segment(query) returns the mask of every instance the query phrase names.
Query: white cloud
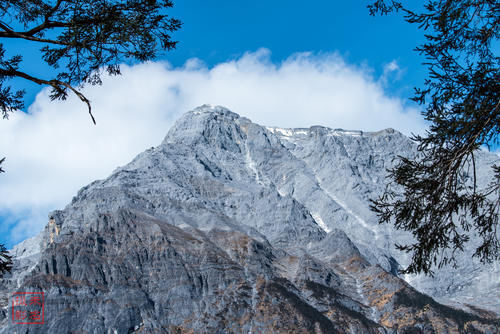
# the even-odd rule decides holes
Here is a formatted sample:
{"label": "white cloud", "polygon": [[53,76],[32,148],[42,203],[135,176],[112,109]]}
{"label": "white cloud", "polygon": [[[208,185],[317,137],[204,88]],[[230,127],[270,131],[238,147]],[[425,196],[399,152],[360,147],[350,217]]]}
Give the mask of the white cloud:
{"label": "white cloud", "polygon": [[384,66],[384,74],[387,73],[395,71],[399,71],[400,70],[399,65],[398,65],[396,60],[394,60]]}
{"label": "white cloud", "polygon": [[[393,127],[405,133],[422,132],[424,123],[416,109],[406,107],[404,101],[387,95],[380,79],[374,78],[369,69],[348,64],[337,54],[316,55],[308,53],[295,54],[280,64],[272,64],[269,51],[263,49],[253,53],[248,53],[237,59],[208,68],[199,60],[191,59],[181,68],[173,68],[167,63],[150,63],[122,68],[122,76],[104,78],[103,87],[88,87],[83,91],[92,101],[97,126],[92,125],[85,106],[74,96],[65,101],[50,102],[47,89],[42,90],[29,110],[29,114],[16,113],[7,121],[0,121],[0,154],[7,157],[4,167],[8,171],[0,177],[0,214],[21,221],[15,228],[9,228],[10,238],[16,242],[40,230],[47,223],[45,217],[49,209],[62,208],[81,187],[95,179],[104,178],[117,166],[125,164],[146,148],[158,145],[175,119],[184,112],[204,103],[224,106],[263,125],[287,127],[303,127],[319,124],[336,128],[359,129],[367,131]],[[400,69],[394,61],[386,66],[385,74]]]}
{"label": "white cloud", "polygon": [[396,81],[400,79],[403,73],[403,71],[399,66],[396,60],[393,60],[385,65],[384,64],[383,72],[379,80],[382,85],[387,85],[388,81],[392,79],[392,81]]}

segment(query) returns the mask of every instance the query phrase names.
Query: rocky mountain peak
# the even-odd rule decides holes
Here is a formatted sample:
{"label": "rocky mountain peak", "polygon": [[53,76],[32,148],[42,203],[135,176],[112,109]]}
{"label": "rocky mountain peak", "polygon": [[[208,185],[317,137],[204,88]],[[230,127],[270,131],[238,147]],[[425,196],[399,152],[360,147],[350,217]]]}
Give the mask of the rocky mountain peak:
{"label": "rocky mountain peak", "polygon": [[[27,333],[108,332],[125,333],[252,332],[368,333],[417,331],[424,327],[437,332],[466,330],[492,333],[499,324],[496,314],[481,309],[498,310],[498,298],[491,298],[496,281],[487,279],[498,271],[478,267],[466,261],[461,271],[440,273],[436,278],[399,277],[397,269],[408,260],[394,249],[394,242],[408,240],[411,236],[378,224],[368,207],[369,199],[380,194],[384,187],[385,169],[391,166],[394,156],[414,154],[415,147],[407,137],[392,129],[375,132],[350,131],[319,126],[294,129],[261,126],[223,107],[204,105],[184,114],[170,130],[161,144],[140,154],[130,163],[117,169],[108,178],[85,185],[65,208],[51,213],[45,229],[39,236],[16,247],[14,273],[0,282],[1,304],[0,333]],[[12,291],[44,291],[46,296],[46,326],[32,327],[12,323],[8,295]],[[465,301],[476,305],[469,308],[462,302],[459,309],[445,306],[421,292],[427,292],[445,303]],[[495,161],[491,156],[478,157],[478,166],[488,166]],[[464,298],[469,295],[476,296],[473,301]]]}
{"label": "rocky mountain peak", "polygon": [[235,140],[241,139],[239,134],[235,133],[240,122],[240,119],[244,123],[250,123],[250,121],[241,117],[237,114],[221,106],[202,105],[184,114],[172,127],[164,140],[163,144],[183,143],[188,145],[190,144],[214,141],[221,139],[226,136],[230,136],[229,139],[233,139],[231,136],[236,135]]}

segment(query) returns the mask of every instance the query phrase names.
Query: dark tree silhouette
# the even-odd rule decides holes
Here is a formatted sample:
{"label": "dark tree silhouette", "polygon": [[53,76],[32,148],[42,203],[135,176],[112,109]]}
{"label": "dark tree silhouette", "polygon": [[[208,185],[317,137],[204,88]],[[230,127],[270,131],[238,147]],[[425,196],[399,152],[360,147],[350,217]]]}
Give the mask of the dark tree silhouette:
{"label": "dark tree silhouette", "polygon": [[10,272],[12,268],[12,259],[10,255],[8,253],[4,245],[0,243],[0,277],[3,277],[3,273]]}
{"label": "dark tree silhouette", "polygon": [[[10,255],[8,253],[4,245],[0,243],[0,277],[3,277],[4,272],[10,272],[10,271],[12,267],[12,259]],[[4,172],[4,171],[1,166],[2,163],[4,162],[5,158],[1,158],[0,161],[0,173]]]}
{"label": "dark tree silhouette", "polygon": [[[10,272],[10,271],[12,267],[12,259],[10,255],[8,253],[4,245],[0,243],[0,277],[3,277],[4,272]],[[1,159],[0,160],[0,164],[1,165],[5,159],[5,158]],[[4,172],[0,165],[0,168],[0,173]]]}
{"label": "dark tree silhouette", "polygon": [[66,99],[69,90],[77,95],[87,106],[93,121],[90,101],[78,90],[78,86],[85,84],[97,85],[101,83],[100,76],[103,70],[112,75],[120,74],[120,63],[127,60],[144,61],[154,59],[160,50],[170,50],[176,46],[176,42],[171,40],[170,33],[180,28],[181,24],[177,19],[168,17],[166,10],[174,5],[171,0],[5,0],[0,2],[0,39],[21,39],[31,43],[40,44],[43,61],[54,68],[54,78],[41,78],[22,70],[23,54],[18,54],[7,57],[4,45],[0,43],[0,110],[5,118],[14,110],[24,108],[23,99],[24,91],[14,91],[5,82],[12,78],[21,78],[42,85],[52,86],[51,99]]}
{"label": "dark tree silhouette", "polygon": [[472,255],[487,263],[499,259],[498,222],[500,202],[500,166],[493,166],[493,175],[490,185],[480,190],[476,182],[475,152],[483,146],[498,145],[500,129],[500,75],[499,68],[500,58],[493,52],[492,43],[499,40],[500,6],[496,0],[467,0],[425,1],[421,13],[406,8],[401,1],[391,1],[377,0],[367,7],[372,15],[396,12],[403,13],[406,21],[425,31],[426,42],[415,50],[425,57],[425,65],[428,69],[428,75],[423,88],[416,88],[413,99],[424,107],[423,116],[431,125],[425,136],[416,136],[412,138],[418,145],[418,155],[414,158],[399,157],[395,167],[389,170],[389,183],[384,194],[372,202],[372,208],[378,216],[381,223],[393,223],[397,229],[410,231],[416,240],[413,244],[396,246],[412,255],[412,262],[403,272],[433,274],[432,268],[450,264],[456,267],[456,251],[463,251],[472,234],[478,235],[481,242]]}

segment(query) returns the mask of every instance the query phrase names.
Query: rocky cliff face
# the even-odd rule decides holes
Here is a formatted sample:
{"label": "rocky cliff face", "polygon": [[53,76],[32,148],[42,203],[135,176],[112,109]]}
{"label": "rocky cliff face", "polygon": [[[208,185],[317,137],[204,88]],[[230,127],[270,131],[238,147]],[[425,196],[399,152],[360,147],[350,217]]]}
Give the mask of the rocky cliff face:
{"label": "rocky cliff face", "polygon": [[[415,150],[408,138],[391,129],[375,133],[335,130],[317,126],[306,129],[264,128],[222,107],[202,106],[184,115],[169,132],[161,145],[141,153],[129,164],[114,171],[110,177],[82,188],[65,209],[53,212],[45,229],[40,235],[15,247],[15,270],[0,283],[0,333],[389,333],[474,332],[495,333],[500,323],[495,313],[481,310],[476,307],[498,310],[498,269],[479,267],[469,260],[461,270],[470,276],[459,277],[453,272],[442,272],[435,278],[397,277],[397,268],[407,260],[393,249],[393,242],[410,237],[377,224],[367,201],[382,191],[385,171],[396,154],[411,155]],[[45,292],[44,325],[13,324],[9,297],[15,291]],[[448,302],[462,300],[475,305],[466,311],[440,304],[422,291]],[[484,170],[499,157],[483,153],[479,160]]]}

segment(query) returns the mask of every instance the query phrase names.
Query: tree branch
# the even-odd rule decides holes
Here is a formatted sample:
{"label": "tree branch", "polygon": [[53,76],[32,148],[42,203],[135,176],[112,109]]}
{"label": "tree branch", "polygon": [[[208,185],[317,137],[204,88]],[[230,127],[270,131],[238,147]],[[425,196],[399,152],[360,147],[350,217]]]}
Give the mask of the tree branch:
{"label": "tree branch", "polygon": [[64,0],[58,0],[54,7],[45,15],[45,21],[47,22],[50,17],[51,16],[57,11],[60,5]]}
{"label": "tree branch", "polygon": [[95,118],[92,113],[90,101],[80,92],[68,83],[58,80],[54,79],[50,80],[46,80],[33,77],[26,73],[11,69],[11,70],[0,69],[0,75],[3,75],[11,77],[19,77],[31,81],[40,85],[48,85],[52,87],[59,92],[63,92],[65,90],[61,87],[64,87],[71,90],[74,94],[78,96],[80,100],[86,104],[88,108],[88,111],[93,123],[96,124]]}
{"label": "tree branch", "polygon": [[32,36],[37,33],[43,30],[47,29],[58,28],[71,27],[72,25],[71,23],[65,22],[57,22],[45,21],[45,22],[36,27],[35,27],[28,31],[24,32],[22,32],[23,35]]}
{"label": "tree branch", "polygon": [[54,40],[48,39],[39,38],[28,35],[26,35],[23,33],[12,31],[10,32],[0,32],[0,38],[19,38],[37,42],[47,43],[61,45],[67,46],[71,45],[71,44],[58,41]]}
{"label": "tree branch", "polygon": [[4,29],[7,32],[11,32],[13,31],[8,25],[3,23],[4,22],[0,22],[0,28]]}

